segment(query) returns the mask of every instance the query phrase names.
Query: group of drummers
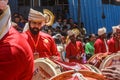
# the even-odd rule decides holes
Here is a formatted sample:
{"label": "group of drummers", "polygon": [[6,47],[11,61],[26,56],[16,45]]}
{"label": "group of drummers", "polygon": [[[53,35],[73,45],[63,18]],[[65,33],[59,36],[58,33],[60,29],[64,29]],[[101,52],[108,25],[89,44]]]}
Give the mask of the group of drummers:
{"label": "group of drummers", "polygon": [[[120,35],[120,27],[118,26],[112,26],[113,32],[109,40],[106,39],[106,29],[105,27],[98,29],[98,35],[97,40],[94,34],[90,34],[89,39],[90,39],[86,44],[84,49],[82,42],[76,39],[80,35],[77,33],[79,33],[77,29],[73,29],[68,31],[68,41],[62,50],[64,50],[65,54],[64,56],[61,50],[58,54],[57,50],[59,49],[59,46],[57,49],[54,41],[52,43],[54,46],[48,54],[41,49],[45,47],[43,45],[42,48],[39,49],[42,50],[42,51],[38,52],[39,54],[34,53],[35,65],[35,73],[33,77],[33,79],[38,80],[42,78],[46,79],[46,80],[51,78],[51,80],[119,80],[119,78],[118,76],[120,75],[119,70],[120,62],[120,56],[119,52],[120,48],[120,41],[119,43]],[[55,67],[54,77],[51,73],[51,71],[45,70],[47,68],[44,66],[52,65],[48,67],[50,68],[53,67],[53,63]],[[44,54],[45,54],[46,53],[47,56],[40,56]],[[87,71],[91,73],[88,76]],[[82,78],[79,77],[82,73],[82,76],[83,74]],[[94,75],[91,76],[92,72]],[[56,50],[56,55],[54,50]],[[58,70],[56,70],[56,65]],[[71,70],[75,70],[76,71],[71,71]],[[78,72],[80,71],[84,71],[82,72]],[[41,69],[38,71],[36,70]],[[84,79],[82,79],[83,77],[84,77]],[[52,55],[47,55],[50,54]],[[62,58],[65,57],[64,59]],[[66,75],[68,74],[69,76]],[[53,69],[52,71],[54,71]],[[117,69],[118,71],[116,71]],[[39,73],[39,77],[38,75]],[[44,75],[48,75],[46,76]],[[46,41],[47,43],[47,40]],[[50,50],[50,47],[49,48]],[[42,72],[39,72],[40,71]],[[85,71],[85,74],[84,72]],[[70,73],[72,74],[69,74]],[[78,73],[80,74],[77,74]],[[49,78],[48,76],[49,75]],[[73,75],[75,76],[72,76]],[[97,76],[99,77],[96,77]]]}
{"label": "group of drummers", "polygon": [[[108,41],[105,39],[106,35],[106,31],[105,27],[98,29],[98,35],[99,37],[95,40],[94,34],[90,36],[91,40],[96,42],[90,42],[86,48],[86,49],[90,47],[91,51],[86,54],[85,50],[84,50],[82,42],[75,39],[79,36],[78,35],[79,31],[75,29],[76,30],[69,30],[68,33],[68,41],[65,47],[64,48],[66,54],[65,55],[65,59],[62,58],[62,53],[59,53],[57,47],[53,38],[48,34],[41,31],[41,28],[45,25],[51,25],[53,22],[54,16],[49,10],[45,9],[44,8],[43,13],[42,13],[31,8],[28,17],[28,23],[26,23],[25,27],[25,31],[22,33],[17,32],[13,27],[12,23],[11,22],[11,15],[9,6],[7,5],[8,1],[9,0],[0,0],[0,80],[32,80],[44,80],[95,80],[120,80],[119,78],[120,74],[120,56],[119,52],[120,48],[119,44],[120,44],[119,39],[120,41],[120,30],[119,26],[117,26],[113,27],[113,34],[109,40]],[[93,54],[91,55],[89,57],[89,54]],[[86,60],[86,56],[87,54],[87,58]]]}
{"label": "group of drummers", "polygon": [[[80,73],[85,76],[82,77],[92,77],[91,78],[86,78],[85,80],[119,80],[119,78],[118,76],[120,75],[119,70],[120,62],[120,53],[119,55],[120,47],[120,26],[113,26],[112,29],[113,29],[113,33],[111,34],[110,39],[107,40],[106,37],[106,29],[105,27],[98,29],[98,35],[97,40],[94,34],[91,34],[89,37],[90,40],[86,43],[86,44],[84,49],[82,42],[78,40],[77,39],[77,38],[79,35],[77,31],[78,31],[77,29],[69,30],[68,33],[68,39],[69,39],[64,48],[65,55],[64,56],[60,50],[60,55],[53,54],[53,53],[53,50],[52,53],[51,51],[52,55],[49,56],[51,57],[41,57],[39,56],[41,55],[37,54],[33,55],[35,56],[35,61],[37,65],[37,68],[35,69],[39,69],[38,66],[38,64],[42,66],[41,61],[45,62],[43,61],[45,60],[47,64],[47,62],[48,59],[52,61],[49,62],[48,60],[48,64],[55,63],[55,65],[59,66],[60,70],[61,71],[56,74],[57,76],[54,75],[52,79],[53,80],[83,80],[85,79],[79,78],[80,74],[75,74],[77,73],[80,71],[84,71],[96,72],[94,73],[98,75],[94,76],[86,76],[87,72],[82,74],[82,72]],[[76,70],[71,73],[76,75],[76,76],[73,77],[71,74],[71,77],[70,76],[65,77],[65,73],[66,75],[68,74],[68,76],[70,72],[69,71],[72,70]],[[44,76],[45,79],[49,79],[51,77],[46,77]],[[98,76],[99,76],[99,74],[103,76],[101,77],[95,77]],[[55,46],[54,49],[56,49]],[[36,56],[36,55],[37,55],[37,59]],[[65,57],[64,59],[62,58]],[[38,52],[40,53],[42,52]],[[47,58],[47,60],[45,59]],[[117,69],[118,71],[116,71]],[[48,72],[47,70],[46,72]],[[68,73],[66,72],[68,71]],[[58,58],[59,57],[61,58]],[[36,73],[36,70],[35,71]],[[35,76],[34,77],[35,79]],[[77,78],[76,77],[77,75]]]}

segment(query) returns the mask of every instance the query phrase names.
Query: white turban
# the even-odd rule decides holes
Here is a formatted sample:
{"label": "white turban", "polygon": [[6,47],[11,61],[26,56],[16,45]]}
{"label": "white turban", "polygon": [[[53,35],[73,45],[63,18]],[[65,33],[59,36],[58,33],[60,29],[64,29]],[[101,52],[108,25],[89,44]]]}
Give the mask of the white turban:
{"label": "white turban", "polygon": [[118,26],[112,26],[113,33],[116,33],[116,30]]}
{"label": "white turban", "polygon": [[119,30],[120,30],[120,25],[116,26],[116,31]]}
{"label": "white turban", "polygon": [[35,21],[40,22],[41,21],[45,21],[45,17],[44,14],[41,13],[41,12],[31,9],[30,10],[28,18],[29,21]]}
{"label": "white turban", "polygon": [[99,28],[98,31],[98,35],[100,36],[104,34],[105,32],[106,34],[106,28],[104,26],[103,28]]}

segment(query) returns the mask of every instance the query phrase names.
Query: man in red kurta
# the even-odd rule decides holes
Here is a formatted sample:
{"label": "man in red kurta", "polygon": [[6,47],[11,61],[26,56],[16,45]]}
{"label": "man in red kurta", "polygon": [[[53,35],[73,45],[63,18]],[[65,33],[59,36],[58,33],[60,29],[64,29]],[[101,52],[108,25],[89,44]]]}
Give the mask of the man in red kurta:
{"label": "man in red kurta", "polygon": [[105,53],[108,52],[108,46],[106,40],[106,30],[103,26],[103,28],[98,29],[98,34],[99,38],[95,41],[94,46],[95,50],[95,54],[101,53]]}
{"label": "man in red kurta", "polygon": [[114,26],[112,27],[113,29],[113,35],[108,41],[109,52],[114,53],[118,53],[116,52],[120,51],[120,30],[119,26]]}
{"label": "man in red kurta", "polygon": [[56,59],[60,59],[60,55],[58,51],[57,52],[57,48],[53,38],[48,34],[45,33],[39,30],[44,26],[45,22],[45,18],[43,14],[35,10],[31,9],[30,10],[30,11],[28,19],[29,21],[27,27],[29,27],[27,31],[25,31],[22,35],[26,38],[28,42],[31,47],[32,51],[34,55],[34,59],[39,58],[44,58],[44,57]]}
{"label": "man in red kurta", "polygon": [[76,41],[76,39],[75,35],[73,31],[70,31],[69,34],[70,41],[66,46],[66,58],[69,59],[69,62],[76,62],[81,63],[80,57],[81,58],[83,57],[81,57],[84,52],[84,49],[81,42],[80,41]]}
{"label": "man in red kurta", "polygon": [[7,4],[8,0],[3,0],[1,1],[0,2],[0,80],[31,80],[33,73],[33,57],[32,52],[29,45],[25,39],[11,26],[10,11],[9,6],[7,6]]}

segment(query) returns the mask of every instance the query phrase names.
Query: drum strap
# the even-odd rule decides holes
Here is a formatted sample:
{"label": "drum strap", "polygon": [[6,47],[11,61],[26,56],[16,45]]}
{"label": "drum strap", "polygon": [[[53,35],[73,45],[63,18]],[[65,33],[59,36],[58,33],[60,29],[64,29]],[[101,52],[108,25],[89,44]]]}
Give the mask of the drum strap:
{"label": "drum strap", "polygon": [[105,48],[106,46],[106,51],[109,52],[108,47],[108,46],[105,39],[104,38]]}

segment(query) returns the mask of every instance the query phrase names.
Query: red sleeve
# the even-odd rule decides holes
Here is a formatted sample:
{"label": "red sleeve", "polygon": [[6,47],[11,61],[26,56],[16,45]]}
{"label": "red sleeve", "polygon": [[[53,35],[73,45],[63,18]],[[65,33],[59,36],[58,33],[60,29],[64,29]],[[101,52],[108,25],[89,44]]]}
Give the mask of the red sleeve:
{"label": "red sleeve", "polygon": [[69,43],[66,47],[66,58],[69,58],[71,53],[70,49],[71,51],[70,47]]}
{"label": "red sleeve", "polygon": [[98,46],[101,46],[97,40],[94,44],[95,52],[96,55],[97,53],[101,52],[101,47]]}
{"label": "red sleeve", "polygon": [[33,72],[33,61],[31,60],[34,60],[30,58],[32,57],[27,56],[29,57],[26,57],[23,51],[15,47],[9,47],[5,48],[7,47],[2,47],[0,50],[0,80],[31,80]]}
{"label": "red sleeve", "polygon": [[114,42],[112,40],[108,40],[107,45],[108,43],[109,52],[110,52],[114,53],[115,51],[114,46]]}
{"label": "red sleeve", "polygon": [[80,49],[82,50],[79,50],[83,53],[85,53],[84,50],[83,45],[80,41]]}
{"label": "red sleeve", "polygon": [[52,43],[51,49],[50,49],[53,56],[58,56],[58,59],[61,60],[60,58],[60,54],[57,49],[57,47],[55,43],[54,39],[51,38],[52,40],[51,44]]}

